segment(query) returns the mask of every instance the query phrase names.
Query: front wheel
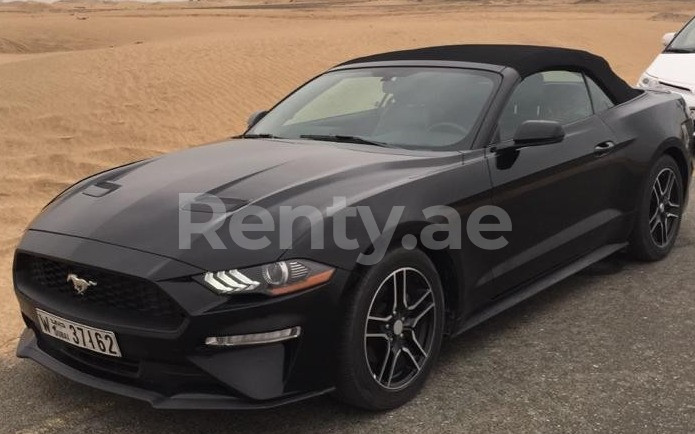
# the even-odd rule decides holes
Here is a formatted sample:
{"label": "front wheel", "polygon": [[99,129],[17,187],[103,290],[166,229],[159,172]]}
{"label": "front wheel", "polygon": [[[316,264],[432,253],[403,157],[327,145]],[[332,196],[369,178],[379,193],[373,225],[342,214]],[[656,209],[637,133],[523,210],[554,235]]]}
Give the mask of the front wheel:
{"label": "front wheel", "polygon": [[336,394],[338,398],[350,404],[370,410],[388,410],[402,405],[414,397],[422,387],[439,353],[444,327],[444,300],[442,286],[435,267],[425,253],[399,249],[389,252],[381,262],[369,269],[351,295],[346,308],[338,357],[337,388]]}
{"label": "front wheel", "polygon": [[637,214],[637,218],[630,242],[630,250],[633,256],[643,261],[656,261],[664,258],[671,251],[678,235],[683,212],[684,194],[684,188],[680,170],[675,160],[668,155],[664,155],[653,166],[643,193]]}

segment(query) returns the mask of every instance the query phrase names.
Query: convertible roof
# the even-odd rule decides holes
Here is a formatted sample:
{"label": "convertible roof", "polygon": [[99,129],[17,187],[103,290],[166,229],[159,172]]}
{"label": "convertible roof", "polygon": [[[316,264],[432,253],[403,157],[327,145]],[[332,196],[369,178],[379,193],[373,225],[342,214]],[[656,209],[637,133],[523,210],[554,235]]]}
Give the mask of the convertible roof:
{"label": "convertible roof", "polygon": [[563,69],[581,71],[592,77],[612,98],[615,102],[620,103],[630,100],[641,93],[637,90],[632,88],[624,81],[614,73],[605,59],[585,51],[553,47],[514,45],[449,45],[390,52],[357,58],[341,64],[340,66],[367,62],[432,60],[437,61],[460,61],[496,65],[509,67],[517,71],[522,78],[540,72],[555,69]]}

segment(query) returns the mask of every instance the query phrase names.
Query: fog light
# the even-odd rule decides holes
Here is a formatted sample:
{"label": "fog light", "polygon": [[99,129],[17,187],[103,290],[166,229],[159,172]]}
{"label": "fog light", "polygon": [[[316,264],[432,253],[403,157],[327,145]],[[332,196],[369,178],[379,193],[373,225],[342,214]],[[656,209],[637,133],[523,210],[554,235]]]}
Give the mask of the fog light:
{"label": "fog light", "polygon": [[235,346],[252,345],[274,343],[296,338],[301,334],[301,327],[298,326],[277,331],[251,334],[229,336],[209,337],[205,339],[205,344],[211,346]]}

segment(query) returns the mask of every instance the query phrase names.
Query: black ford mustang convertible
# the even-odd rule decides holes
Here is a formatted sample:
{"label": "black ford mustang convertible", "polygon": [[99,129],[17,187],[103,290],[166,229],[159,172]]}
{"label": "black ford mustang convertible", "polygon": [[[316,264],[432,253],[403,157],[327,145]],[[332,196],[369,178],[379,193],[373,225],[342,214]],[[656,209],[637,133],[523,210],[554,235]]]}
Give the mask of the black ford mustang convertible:
{"label": "black ford mustang convertible", "polygon": [[454,336],[623,248],[640,260],[656,261],[668,255],[678,234],[691,176],[693,124],[681,96],[632,89],[614,74],[603,58],[569,49],[517,46],[446,46],[380,54],[346,62],[313,79],[266,112],[251,116],[247,133],[234,139],[125,165],[84,179],[57,196],[29,226],[14,256],[14,284],[26,326],[17,353],[80,383],[147,401],[157,408],[266,408],[330,392],[346,402],[369,409],[391,409],[411,399],[423,385],[436,360],[444,337]]}

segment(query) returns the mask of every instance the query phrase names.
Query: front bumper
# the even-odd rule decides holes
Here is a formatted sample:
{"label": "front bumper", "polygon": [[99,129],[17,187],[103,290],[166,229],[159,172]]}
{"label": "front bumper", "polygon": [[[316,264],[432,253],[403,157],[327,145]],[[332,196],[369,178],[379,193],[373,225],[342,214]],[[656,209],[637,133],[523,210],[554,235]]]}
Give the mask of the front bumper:
{"label": "front bumper", "polygon": [[[46,292],[25,284],[20,272],[15,268],[15,289],[27,330],[23,334],[17,353],[75,381],[111,392],[143,400],[158,408],[235,409],[269,408],[332,391],[335,337],[338,333],[339,301],[348,276],[347,271],[337,270],[332,280],[322,286],[292,295],[276,298],[246,299],[229,303],[227,298],[216,295],[191,279],[183,278],[202,271],[174,260],[95,241],[29,230],[18,247],[18,255],[35,255],[129,275],[154,283],[181,307],[181,318],[176,324],[151,321],[143,315],[124,315],[103,307],[82,305],[81,300],[58,302],[46,296]],[[116,334],[123,358],[113,358],[77,348],[40,332],[36,314],[37,308],[85,325],[112,331]],[[228,348],[212,348],[204,344],[206,337],[267,332],[301,325],[303,333],[296,339],[278,343]]]}
{"label": "front bumper", "polygon": [[17,357],[31,359],[50,370],[76,382],[108,392],[148,402],[153,407],[159,409],[193,409],[226,410],[267,409],[318,396],[332,391],[333,388],[300,394],[296,394],[283,398],[264,401],[250,401],[239,399],[229,395],[210,393],[183,392],[170,395],[97,376],[81,371],[43,351],[38,344],[36,333],[32,329],[26,328],[21,336],[17,350]]}

